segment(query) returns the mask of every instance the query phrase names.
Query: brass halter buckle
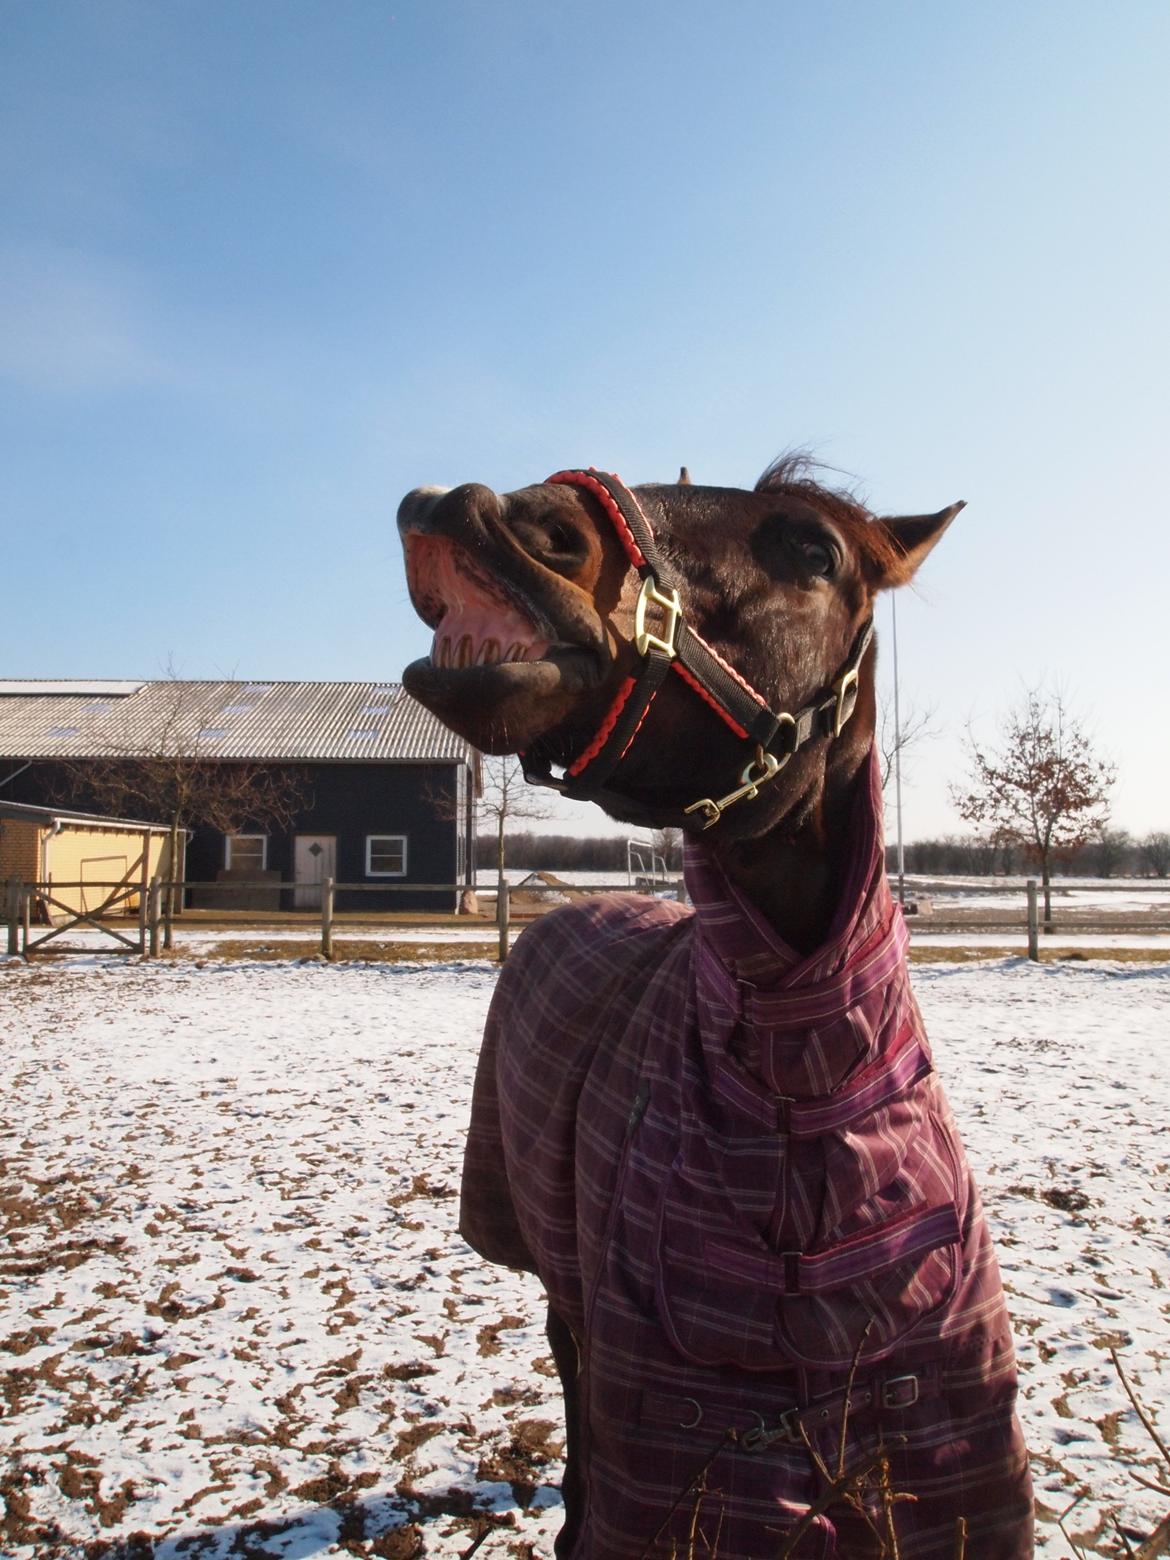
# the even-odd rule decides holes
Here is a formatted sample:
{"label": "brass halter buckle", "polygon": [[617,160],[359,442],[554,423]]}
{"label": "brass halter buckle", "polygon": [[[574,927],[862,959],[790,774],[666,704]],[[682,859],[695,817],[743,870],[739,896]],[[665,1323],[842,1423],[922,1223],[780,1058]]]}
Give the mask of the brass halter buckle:
{"label": "brass halter buckle", "polygon": [[[635,647],[638,654],[644,658],[653,646],[672,659],[676,656],[676,641],[682,610],[677,590],[660,591],[652,576],[647,576],[643,581],[635,607]],[[659,607],[664,614],[662,635],[655,635],[646,629],[646,611],[649,604]]]}
{"label": "brass halter buckle", "polygon": [[[773,779],[782,770],[792,755],[788,754],[778,757],[757,745],[756,757],[745,767],[740,777],[741,783],[737,789],[718,800],[702,798],[684,809],[685,815],[700,812],[704,815],[703,830],[708,829],[717,823],[726,810],[740,801],[756,799],[761,786]],[[790,714],[781,718],[793,722]]]}
{"label": "brass halter buckle", "polygon": [[[836,696],[836,708],[834,714],[832,734],[834,739],[838,737],[852,714],[859,688],[859,665],[854,665],[839,678],[833,689]],[[852,694],[852,701],[848,698]]]}

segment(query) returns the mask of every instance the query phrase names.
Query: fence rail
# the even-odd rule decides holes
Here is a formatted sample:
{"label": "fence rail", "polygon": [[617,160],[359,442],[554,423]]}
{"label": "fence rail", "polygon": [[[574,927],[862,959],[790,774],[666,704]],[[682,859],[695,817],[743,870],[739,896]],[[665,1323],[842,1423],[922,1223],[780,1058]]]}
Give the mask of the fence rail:
{"label": "fence rail", "polygon": [[[11,877],[4,886],[3,905],[9,955],[26,956],[81,925],[107,935],[117,950],[152,958],[173,945],[175,895],[198,887],[228,898],[261,892],[271,895],[304,894],[307,887],[320,894],[320,905],[296,906],[290,911],[243,908],[257,919],[233,925],[271,925],[273,913],[319,930],[321,955],[333,959],[337,894],[463,894],[473,887],[465,883],[340,883],[328,878],[319,884],[276,883],[262,879],[199,883],[155,877],[149,881],[25,882]],[[1055,903],[1051,917],[1044,917],[1037,879],[981,885],[919,879],[906,884],[911,900],[915,894],[1021,895],[1024,902],[994,910],[977,906],[926,908],[910,917],[911,933],[1024,935],[1030,959],[1038,959],[1042,938],[1064,934],[1170,933],[1170,883],[1153,882],[1054,886]],[[507,958],[514,923],[541,912],[530,903],[571,893],[630,892],[629,883],[579,885],[523,883],[519,911],[515,899],[519,887],[505,882],[476,889],[487,900],[495,899],[493,921],[499,960]],[[1058,903],[1079,891],[1094,894],[1166,895],[1166,904],[1125,915]],[[98,893],[99,904],[79,909],[62,902],[62,894]],[[137,910],[133,931],[106,920],[111,912],[132,913]],[[639,889],[686,897],[681,881]],[[36,909],[45,913],[50,929],[32,925]],[[53,924],[50,909],[56,910],[63,923]]]}

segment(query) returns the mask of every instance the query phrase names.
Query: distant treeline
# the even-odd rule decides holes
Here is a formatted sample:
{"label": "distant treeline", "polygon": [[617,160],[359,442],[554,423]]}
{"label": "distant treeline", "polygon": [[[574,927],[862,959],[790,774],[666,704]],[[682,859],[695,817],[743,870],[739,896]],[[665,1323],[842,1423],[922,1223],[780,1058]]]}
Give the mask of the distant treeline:
{"label": "distant treeline", "polygon": [[[1110,878],[1144,876],[1162,878],[1170,877],[1170,833],[1157,831],[1137,839],[1124,830],[1107,830],[1078,849],[1064,853],[1054,869],[1061,875]],[[904,851],[906,873],[925,875],[1025,875],[1035,870],[1035,861],[1024,847],[1014,842],[994,843],[972,837],[954,836],[905,844]],[[892,872],[897,866],[896,847],[887,845],[887,865]]]}
{"label": "distant treeline", "polygon": [[[588,838],[566,835],[519,832],[506,836],[506,860],[508,867],[532,870],[611,872],[616,880],[624,879],[627,869],[627,841],[619,836]],[[494,836],[479,836],[476,865],[484,869],[494,867],[496,844]],[[648,852],[649,846],[640,847]]]}
{"label": "distant treeline", "polygon": [[[509,867],[531,870],[610,872],[617,880],[625,875],[627,866],[626,841],[619,836],[584,838],[576,836],[525,832],[507,836],[506,859]],[[904,849],[906,872],[918,875],[1024,875],[1035,869],[1024,847],[1011,843],[995,844],[972,837],[950,836],[907,844]],[[1062,858],[1057,870],[1068,875],[1102,877],[1146,876],[1166,879],[1170,874],[1170,833],[1157,831],[1137,839],[1124,830],[1106,830],[1101,836]],[[495,864],[495,839],[485,836],[478,840],[477,864],[485,869]],[[670,871],[677,870],[681,860],[674,840],[665,853]],[[896,849],[891,844],[886,851],[890,871],[896,870]]]}

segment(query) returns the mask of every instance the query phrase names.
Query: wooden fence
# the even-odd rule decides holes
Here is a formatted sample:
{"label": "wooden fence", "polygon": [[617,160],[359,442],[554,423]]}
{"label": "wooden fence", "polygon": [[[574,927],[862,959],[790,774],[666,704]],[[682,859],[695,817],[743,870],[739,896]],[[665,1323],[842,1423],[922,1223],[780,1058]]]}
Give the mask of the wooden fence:
{"label": "wooden fence", "polygon": [[[154,957],[173,944],[172,904],[188,889],[209,887],[207,883],[171,882],[156,877],[148,882],[25,883],[13,877],[4,885],[4,919],[8,954],[26,957],[82,925],[109,937],[115,951]],[[1024,884],[961,885],[961,893],[977,903],[910,916],[911,933],[1024,935],[1030,959],[1039,959],[1042,939],[1066,934],[1142,932],[1170,934],[1170,884],[1141,883],[1140,892],[1167,895],[1166,909],[1110,915],[1091,908],[1069,909],[1058,901],[1078,890],[1056,886],[1058,902],[1049,921],[1042,916],[1038,880],[1029,878]],[[462,894],[469,884],[433,884],[337,883],[331,878],[320,883],[320,913],[257,911],[251,925],[271,927],[277,920],[310,926],[324,958],[334,958],[335,903],[337,893]],[[495,902],[493,924],[499,960],[506,959],[516,915],[512,888],[506,882],[479,890]],[[629,884],[597,885],[584,890],[568,885],[524,884],[524,920],[533,915],[532,900],[561,897],[566,892],[631,892]],[[214,883],[216,894],[293,893],[304,884],[238,881]],[[104,891],[100,905],[83,911],[64,905],[57,896],[81,888]],[[1000,907],[981,913],[977,902],[980,895],[1002,895],[1022,892],[1024,907]],[[1134,883],[1093,885],[1092,893],[1135,893]],[[34,925],[34,912],[56,908],[62,924]],[[682,882],[664,886],[672,896],[684,897]],[[954,893],[957,886],[938,879],[936,890]],[[911,897],[926,885],[907,884]],[[117,926],[107,918],[119,912],[123,922]],[[664,891],[661,884],[634,891]],[[370,921],[387,912],[374,911]]]}
{"label": "wooden fence", "polygon": [[[217,895],[292,894],[304,890],[306,884],[251,881],[204,883],[165,880],[157,877],[146,883],[26,883],[14,877],[5,884],[5,915],[8,954],[25,957],[82,925],[109,937],[115,946],[107,951],[134,953],[147,958],[158,956],[163,946],[172,947],[175,915],[171,908],[188,890],[214,888]],[[336,896],[340,893],[413,894],[445,894],[454,898],[466,892],[472,885],[444,883],[339,883],[329,877],[311,888],[320,894],[319,913],[310,918],[302,912],[256,911],[254,925],[271,926],[276,919],[291,920],[319,929],[321,954],[327,959],[333,959]],[[493,924],[500,961],[507,957],[514,917],[511,886],[506,882],[478,891],[495,900]],[[82,887],[104,893],[100,904],[84,912],[64,905],[57,896]],[[138,895],[136,926],[130,931],[106,919]],[[565,890],[556,886],[526,885],[523,892],[526,900],[559,896]],[[46,928],[34,923],[34,909],[46,910],[56,908],[63,920]],[[621,885],[602,885],[597,892],[650,892]],[[59,946],[59,952],[80,950]]]}

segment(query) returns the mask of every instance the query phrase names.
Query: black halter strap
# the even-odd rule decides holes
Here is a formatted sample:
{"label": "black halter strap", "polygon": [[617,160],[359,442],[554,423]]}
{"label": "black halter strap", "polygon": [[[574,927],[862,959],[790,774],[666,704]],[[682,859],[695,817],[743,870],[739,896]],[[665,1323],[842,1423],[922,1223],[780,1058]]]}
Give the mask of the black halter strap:
{"label": "black halter strap", "polygon": [[635,611],[635,647],[642,661],[636,674],[625,679],[596,734],[559,779],[552,775],[550,763],[521,754],[526,780],[556,789],[577,800],[626,800],[614,780],[620,765],[636,739],[670,670],[677,672],[755,755],[740,777],[739,788],[719,800],[704,797],[685,809],[677,821],[690,830],[709,828],[734,802],[752,798],[804,744],[818,736],[837,737],[856,706],[860,665],[873,637],[872,617],[862,626],[841,671],[828,688],[795,714],[772,711],[766,700],[704,641],[683,617],[676,577],[660,554],[651,523],[636,495],[616,475],[579,469],[557,472],[547,482],[582,487],[601,503],[642,583]]}

